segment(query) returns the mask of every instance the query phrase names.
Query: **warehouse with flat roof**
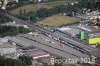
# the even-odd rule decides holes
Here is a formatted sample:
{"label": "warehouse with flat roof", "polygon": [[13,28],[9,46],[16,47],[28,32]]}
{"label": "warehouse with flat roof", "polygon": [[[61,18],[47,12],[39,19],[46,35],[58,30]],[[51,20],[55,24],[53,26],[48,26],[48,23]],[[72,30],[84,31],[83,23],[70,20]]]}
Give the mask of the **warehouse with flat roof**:
{"label": "warehouse with flat roof", "polygon": [[81,30],[68,27],[64,27],[60,28],[57,28],[57,30],[62,32],[66,34],[68,34],[72,36],[79,34]]}
{"label": "warehouse with flat roof", "polygon": [[8,44],[0,44],[0,55],[12,54],[16,53],[16,47],[12,46]]}

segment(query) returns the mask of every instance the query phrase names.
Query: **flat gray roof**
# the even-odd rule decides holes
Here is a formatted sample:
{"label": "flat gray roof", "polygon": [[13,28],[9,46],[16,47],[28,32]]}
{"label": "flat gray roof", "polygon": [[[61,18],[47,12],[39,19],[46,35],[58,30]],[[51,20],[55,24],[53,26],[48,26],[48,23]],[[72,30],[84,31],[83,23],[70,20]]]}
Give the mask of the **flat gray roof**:
{"label": "flat gray roof", "polygon": [[80,30],[79,29],[69,28],[70,27],[66,28],[67,27],[58,29],[59,30],[66,33],[66,32],[71,34],[71,35],[75,34],[79,34]]}
{"label": "flat gray roof", "polygon": [[0,48],[13,48],[15,46],[10,45],[6,43],[7,44],[0,44]]}

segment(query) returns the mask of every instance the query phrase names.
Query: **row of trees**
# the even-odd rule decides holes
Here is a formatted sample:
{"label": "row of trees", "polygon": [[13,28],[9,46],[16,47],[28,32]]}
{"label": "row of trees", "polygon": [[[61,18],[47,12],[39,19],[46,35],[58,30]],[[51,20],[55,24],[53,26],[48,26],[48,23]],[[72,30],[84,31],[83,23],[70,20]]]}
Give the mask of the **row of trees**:
{"label": "row of trees", "polygon": [[[18,59],[5,58],[4,56],[0,56],[0,66],[27,66],[32,65],[32,60],[33,60],[31,56],[26,55],[22,55],[21,57],[20,55]],[[48,65],[47,63],[43,63],[44,65],[42,66],[76,66],[72,64],[68,64],[64,65],[63,63],[58,63],[60,64],[56,63],[53,65]]]}
{"label": "row of trees", "polygon": [[9,26],[0,26],[0,37],[9,36],[14,36],[19,34],[20,33],[24,34],[30,32],[34,30],[30,30],[25,28],[21,26],[22,27]]}
{"label": "row of trees", "polygon": [[13,59],[9,58],[5,58],[4,56],[0,56],[0,66],[27,66],[26,63],[20,60]]}
{"label": "row of trees", "polygon": [[7,17],[2,14],[0,14],[0,24],[7,22],[12,21],[11,19]]}
{"label": "row of trees", "polygon": [[81,8],[85,8],[95,10],[96,9],[100,9],[100,4],[99,0],[95,1],[97,0],[80,0],[78,4],[78,7]]}
{"label": "row of trees", "polygon": [[34,59],[30,56],[26,55],[22,55],[21,57],[20,55],[18,59],[5,58],[4,56],[0,56],[0,66],[27,66],[32,65],[32,60]]}
{"label": "row of trees", "polygon": [[28,65],[32,65],[32,60],[34,59],[30,56],[26,55],[21,55],[23,56],[19,56],[19,58],[17,58],[24,62]]}

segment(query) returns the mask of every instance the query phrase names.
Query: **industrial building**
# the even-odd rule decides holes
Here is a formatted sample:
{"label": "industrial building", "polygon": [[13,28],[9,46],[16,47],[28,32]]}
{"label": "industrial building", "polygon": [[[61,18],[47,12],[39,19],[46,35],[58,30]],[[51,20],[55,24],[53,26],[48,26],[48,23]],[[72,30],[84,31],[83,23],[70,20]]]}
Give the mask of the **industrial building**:
{"label": "industrial building", "polygon": [[89,26],[84,25],[80,25],[76,27],[79,29],[87,32],[92,32],[91,28],[89,28]]}
{"label": "industrial building", "polygon": [[41,50],[35,50],[28,53],[34,58],[32,59],[35,59],[47,57],[51,56],[49,55],[50,54],[46,52]]}
{"label": "industrial building", "polygon": [[7,37],[0,38],[0,44],[7,43],[9,40],[10,39],[12,38],[9,36],[5,36]]}
{"label": "industrial building", "polygon": [[15,54],[16,52],[16,47],[12,46],[8,44],[0,44],[0,55],[4,55],[11,54]]}
{"label": "industrial building", "polygon": [[89,38],[89,44],[92,45],[100,44],[100,37],[95,37],[97,38]]}
{"label": "industrial building", "polygon": [[3,38],[0,38],[0,55],[4,55],[17,53],[16,52],[16,47],[15,46],[11,46],[8,41],[10,41],[8,40],[12,38],[9,36],[7,36]]}
{"label": "industrial building", "polygon": [[80,33],[81,30],[68,27],[63,27],[61,28],[57,28],[56,30],[61,32],[67,35],[74,36]]}

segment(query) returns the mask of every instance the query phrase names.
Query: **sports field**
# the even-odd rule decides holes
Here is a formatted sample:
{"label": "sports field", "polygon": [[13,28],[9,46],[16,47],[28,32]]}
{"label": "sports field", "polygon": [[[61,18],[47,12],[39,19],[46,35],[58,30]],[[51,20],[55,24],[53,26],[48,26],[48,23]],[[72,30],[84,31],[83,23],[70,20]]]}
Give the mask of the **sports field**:
{"label": "sports field", "polygon": [[72,17],[65,16],[61,15],[55,15],[50,17],[43,19],[45,20],[39,21],[36,23],[46,26],[44,25],[50,26],[54,26],[55,27],[64,25],[71,24],[79,22],[79,19]]}

